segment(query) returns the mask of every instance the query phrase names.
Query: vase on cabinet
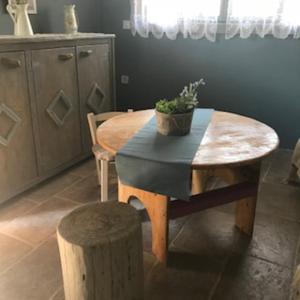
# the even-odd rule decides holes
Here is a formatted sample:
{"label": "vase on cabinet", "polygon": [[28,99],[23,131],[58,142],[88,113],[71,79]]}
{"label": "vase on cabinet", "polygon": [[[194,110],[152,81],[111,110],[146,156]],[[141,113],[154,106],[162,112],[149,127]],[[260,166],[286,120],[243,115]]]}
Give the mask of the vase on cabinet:
{"label": "vase on cabinet", "polygon": [[33,32],[28,14],[28,4],[16,4],[14,5],[8,4],[6,8],[12,19],[14,23],[14,34],[17,36],[32,36]]}
{"label": "vase on cabinet", "polygon": [[64,12],[65,31],[65,33],[70,34],[76,34],[78,31],[78,20],[75,9],[76,6],[72,4],[70,5],[65,5]]}

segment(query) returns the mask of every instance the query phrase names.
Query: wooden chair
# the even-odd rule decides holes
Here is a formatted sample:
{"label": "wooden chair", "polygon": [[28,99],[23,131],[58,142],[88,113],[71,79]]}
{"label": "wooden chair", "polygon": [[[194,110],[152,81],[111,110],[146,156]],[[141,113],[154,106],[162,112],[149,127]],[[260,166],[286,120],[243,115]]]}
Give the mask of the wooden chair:
{"label": "wooden chair", "polygon": [[92,151],[95,157],[99,184],[101,188],[101,202],[108,201],[108,174],[109,162],[114,162],[114,156],[107,151],[102,148],[97,142],[96,135],[97,124],[124,113],[125,112],[108,112],[95,115],[94,113],[89,113],[87,116],[93,145],[92,147]]}

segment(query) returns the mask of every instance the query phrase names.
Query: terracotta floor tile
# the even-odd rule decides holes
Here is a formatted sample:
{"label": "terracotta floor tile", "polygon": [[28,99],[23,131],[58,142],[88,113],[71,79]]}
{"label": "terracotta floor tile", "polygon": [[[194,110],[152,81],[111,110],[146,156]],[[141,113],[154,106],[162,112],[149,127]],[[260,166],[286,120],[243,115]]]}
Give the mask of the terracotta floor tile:
{"label": "terracotta floor tile", "polygon": [[33,200],[34,201],[40,203],[47,200],[50,197],[56,194],[70,186],[80,179],[80,177],[76,175],[68,173],[69,172],[65,172],[62,174],[54,177],[40,184],[36,187],[30,190],[26,193],[26,197]]}
{"label": "terracotta floor tile", "polygon": [[77,182],[75,185],[68,188],[58,194],[58,196],[78,202],[83,204],[86,203],[92,202],[99,201],[100,195],[100,188],[98,184],[97,175],[91,175]]}
{"label": "terracotta floor tile", "polygon": [[260,187],[258,203],[257,207],[257,211],[272,215],[297,221],[300,221],[300,187],[291,186],[268,183],[262,183]]}
{"label": "terracotta floor tile", "polygon": [[162,266],[158,264],[153,268],[150,275],[149,275],[145,284],[145,300],[183,300],[187,299],[192,300],[204,300],[208,299],[211,290],[218,278],[222,269],[222,265],[205,257],[195,255],[188,253],[180,252],[171,249],[169,260],[169,263],[166,269]]}
{"label": "terracotta floor tile", "polygon": [[49,300],[63,300],[65,299],[64,294],[64,290],[62,285],[54,294],[54,295],[49,298]]}
{"label": "terracotta floor tile", "polygon": [[147,252],[144,252],[143,257],[144,255],[144,273],[145,277],[147,277],[154,266],[157,262],[157,261],[154,255]]}
{"label": "terracotta floor tile", "polygon": [[[143,235],[143,246],[145,251],[151,252],[152,242],[152,231],[150,221],[143,221],[142,225]],[[175,220],[171,220],[169,223],[169,244],[171,244],[173,239],[175,238],[182,228],[185,222],[186,222],[186,218],[180,218]]]}
{"label": "terracotta floor tile", "polygon": [[62,284],[62,280],[60,266],[59,254],[56,240],[52,238],[42,245],[26,257],[19,263],[0,276],[0,300],[48,300]]}
{"label": "terracotta floor tile", "polygon": [[207,210],[190,216],[180,232],[180,233],[171,244],[174,248],[185,252],[193,254],[213,260],[224,261],[231,252],[234,251],[236,239],[239,234],[234,227],[234,220],[232,215],[214,210]]}
{"label": "terracotta floor tile", "polygon": [[[58,194],[58,196],[75,201],[81,203],[86,203],[98,201],[100,200],[100,187],[98,183],[98,179],[97,175],[91,175],[83,179],[82,179],[75,184],[68,188]],[[117,200],[117,180],[115,175],[111,173],[109,181],[109,200]]]}
{"label": "terracotta floor tile", "polygon": [[76,165],[70,169],[69,170],[68,172],[75,175],[83,178],[88,176],[96,174],[96,165],[94,157]]}
{"label": "terracotta floor tile", "polygon": [[72,202],[68,200],[62,199],[56,197],[52,197],[40,205],[34,208],[28,212],[16,218],[1,228],[1,232],[2,232],[13,237],[15,237],[25,241],[32,245],[37,245],[42,242],[55,233],[56,227],[61,218],[78,205],[77,203]]}
{"label": "terracotta floor tile", "polygon": [[235,211],[235,203],[233,203],[235,202],[231,203],[220,206],[214,208],[211,210],[214,210],[225,213],[229,214],[234,215]]}
{"label": "terracotta floor tile", "polygon": [[287,150],[281,149],[274,153],[272,158],[270,167],[263,178],[262,177],[262,181],[268,183],[285,184],[287,178],[289,174],[292,154],[292,150]]}
{"label": "terracotta floor tile", "polygon": [[6,223],[11,221],[16,217],[22,215],[35,207],[37,204],[31,200],[25,197],[19,197],[12,199],[6,203],[0,206],[0,228],[6,224]]}
{"label": "terracotta floor tile", "polygon": [[252,239],[250,239],[244,235],[240,235],[235,251],[263,259],[274,263],[280,265],[291,268],[293,267],[294,261],[297,251],[297,247],[300,234],[300,223],[294,222],[279,218],[275,216],[258,213],[257,212],[256,217],[254,232]]}
{"label": "terracotta floor tile", "polygon": [[32,250],[33,248],[26,244],[20,241],[0,233],[0,274],[5,270],[17,262]]}
{"label": "terracotta floor tile", "polygon": [[270,155],[263,160],[261,166],[261,174],[260,179],[263,180],[268,172],[271,166],[272,161],[273,157],[274,154],[272,154]]}
{"label": "terracotta floor tile", "polygon": [[258,300],[262,299],[267,300],[287,300],[290,288],[291,274],[290,269],[283,267],[255,258],[247,256],[237,256],[230,259],[220,282],[212,299],[215,300]]}

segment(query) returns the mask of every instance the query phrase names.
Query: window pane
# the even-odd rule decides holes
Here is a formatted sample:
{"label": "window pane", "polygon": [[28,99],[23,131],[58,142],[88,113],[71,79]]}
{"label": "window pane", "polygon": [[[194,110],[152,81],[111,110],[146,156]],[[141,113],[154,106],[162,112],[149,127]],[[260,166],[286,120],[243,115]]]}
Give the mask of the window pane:
{"label": "window pane", "polygon": [[212,17],[217,17],[219,16],[221,0],[181,0],[147,0],[145,9],[147,10],[148,18],[148,22],[161,25],[173,25],[179,22],[177,20],[197,20],[199,16]]}
{"label": "window pane", "polygon": [[246,17],[250,17],[265,18],[272,17],[277,14],[278,9],[280,5],[281,0],[231,0],[231,11],[230,15],[233,17],[237,17],[241,18]]}
{"label": "window pane", "polygon": [[282,16],[282,20],[284,23],[288,23],[294,25],[300,25],[300,0],[286,0],[286,3],[283,8]]}
{"label": "window pane", "polygon": [[300,38],[300,0],[230,0],[226,29],[226,37],[227,39],[232,37],[239,33],[242,38],[248,38],[253,33],[257,33],[261,38],[268,34],[272,34],[276,38],[284,39],[291,35],[295,38]]}

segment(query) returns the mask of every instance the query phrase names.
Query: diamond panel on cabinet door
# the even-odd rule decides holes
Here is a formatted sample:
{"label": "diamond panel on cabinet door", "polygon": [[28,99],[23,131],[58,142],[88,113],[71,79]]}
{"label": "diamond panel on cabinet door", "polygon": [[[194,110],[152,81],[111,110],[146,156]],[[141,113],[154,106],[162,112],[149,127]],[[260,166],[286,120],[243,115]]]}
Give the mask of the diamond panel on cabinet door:
{"label": "diamond panel on cabinet door", "polygon": [[7,146],[12,138],[17,128],[21,122],[21,119],[16,113],[3,103],[0,103],[0,124],[3,123],[2,128],[3,128],[4,123],[12,121],[11,122],[11,124],[6,124],[9,126],[4,130],[7,132],[1,132],[0,137],[0,144]]}
{"label": "diamond panel on cabinet door", "polygon": [[97,83],[93,83],[92,87],[87,100],[87,104],[90,109],[96,114],[101,112],[101,109],[104,103],[104,100],[105,96],[101,89]]}
{"label": "diamond panel on cabinet door", "polygon": [[57,126],[61,127],[64,125],[65,121],[71,112],[72,112],[73,108],[72,102],[69,99],[65,94],[63,90],[60,90],[48,107],[47,110],[48,113]]}

